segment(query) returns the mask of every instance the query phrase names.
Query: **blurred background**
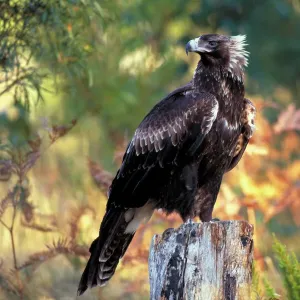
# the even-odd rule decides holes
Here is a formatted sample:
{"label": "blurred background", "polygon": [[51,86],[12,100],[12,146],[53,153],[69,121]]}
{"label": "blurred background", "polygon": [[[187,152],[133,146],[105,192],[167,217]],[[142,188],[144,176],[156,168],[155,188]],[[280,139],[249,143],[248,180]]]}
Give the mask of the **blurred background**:
{"label": "blurred background", "polygon": [[[250,56],[245,81],[247,96],[257,107],[256,132],[241,161],[236,168],[225,176],[213,216],[222,219],[245,219],[255,225],[255,277],[253,299],[300,299],[300,291],[292,296],[286,287],[286,278],[279,272],[282,267],[275,258],[273,234],[295,254],[291,269],[297,269],[296,256],[300,256],[300,78],[300,2],[296,0],[235,1],[231,0],[151,0],[114,0],[8,0],[0,2],[0,223],[0,299],[76,299],[77,284],[89,256],[88,249],[90,244],[98,235],[99,226],[106,207],[106,191],[121,162],[123,152],[135,129],[149,109],[169,92],[191,80],[199,56],[185,54],[185,44],[191,39],[205,33],[246,34]],[[180,226],[181,221],[177,215],[166,216],[157,211],[148,224],[139,230],[108,286],[87,291],[80,299],[149,299],[147,258],[152,236],[161,233],[167,228]]]}

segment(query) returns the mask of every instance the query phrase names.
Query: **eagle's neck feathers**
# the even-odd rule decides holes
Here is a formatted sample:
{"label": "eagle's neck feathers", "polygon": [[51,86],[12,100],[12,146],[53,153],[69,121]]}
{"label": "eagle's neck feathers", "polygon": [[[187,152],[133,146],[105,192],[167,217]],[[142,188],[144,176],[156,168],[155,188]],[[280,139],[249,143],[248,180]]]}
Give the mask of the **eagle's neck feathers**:
{"label": "eagle's neck feathers", "polygon": [[232,119],[235,119],[235,116],[240,114],[235,114],[236,110],[242,109],[243,101],[245,92],[244,91],[244,86],[242,77],[238,77],[235,73],[230,72],[226,66],[209,66],[204,64],[201,60],[198,65],[194,74],[193,81],[193,87],[195,92],[207,92],[213,94],[219,102],[219,107],[222,112]]}
{"label": "eagle's neck feathers", "polygon": [[242,81],[244,76],[244,67],[247,67],[248,63],[248,58],[249,52],[245,50],[246,42],[246,36],[244,35],[236,35],[238,36],[233,36],[230,38],[229,49],[229,62],[227,68],[228,72],[229,72],[238,80]]}
{"label": "eagle's neck feathers", "polygon": [[243,77],[238,77],[236,73],[231,73],[226,66],[219,65],[213,66],[208,66],[204,64],[200,61],[194,73],[193,80],[193,85],[195,90],[200,91],[205,91],[217,95],[227,97],[235,96],[237,94],[244,94],[244,88]]}

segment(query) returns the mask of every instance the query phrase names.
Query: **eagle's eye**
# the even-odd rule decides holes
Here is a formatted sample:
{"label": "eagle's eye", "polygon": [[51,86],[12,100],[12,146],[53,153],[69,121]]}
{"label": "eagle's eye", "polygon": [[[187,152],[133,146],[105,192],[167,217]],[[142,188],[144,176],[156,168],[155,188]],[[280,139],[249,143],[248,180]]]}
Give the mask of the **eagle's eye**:
{"label": "eagle's eye", "polygon": [[209,41],[208,44],[213,47],[216,47],[218,43],[215,41]]}

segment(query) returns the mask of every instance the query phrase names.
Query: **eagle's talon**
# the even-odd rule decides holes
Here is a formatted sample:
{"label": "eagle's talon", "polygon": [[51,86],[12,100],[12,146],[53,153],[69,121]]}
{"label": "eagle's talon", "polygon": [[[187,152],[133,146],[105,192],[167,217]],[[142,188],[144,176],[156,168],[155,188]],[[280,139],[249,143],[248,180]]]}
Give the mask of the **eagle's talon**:
{"label": "eagle's talon", "polygon": [[193,222],[192,218],[188,218],[185,222],[185,224],[192,224]]}
{"label": "eagle's talon", "polygon": [[219,222],[222,221],[218,218],[214,218],[209,222]]}

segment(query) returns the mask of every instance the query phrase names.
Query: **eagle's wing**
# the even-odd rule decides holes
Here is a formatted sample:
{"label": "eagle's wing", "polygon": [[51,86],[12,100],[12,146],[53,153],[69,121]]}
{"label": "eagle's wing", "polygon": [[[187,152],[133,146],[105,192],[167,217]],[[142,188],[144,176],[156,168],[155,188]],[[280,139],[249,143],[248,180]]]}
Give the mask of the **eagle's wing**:
{"label": "eagle's wing", "polygon": [[241,122],[242,124],[241,133],[239,136],[237,144],[234,151],[232,160],[228,167],[226,171],[227,172],[231,170],[237,165],[241,158],[249,142],[249,141],[253,134],[255,127],[255,120],[256,110],[254,105],[250,100],[245,98],[244,101],[244,105]]}
{"label": "eagle's wing", "polygon": [[92,244],[90,248],[91,255],[80,281],[77,294],[81,294],[89,287],[105,284],[115,272],[119,259],[123,256],[133,237],[140,223],[151,217],[154,208],[152,203],[147,201],[163,184],[167,184],[167,181],[174,169],[184,165],[201,151],[201,145],[205,137],[210,130],[216,118],[218,111],[218,103],[213,95],[206,93],[194,93],[192,85],[188,84],[170,94],[153,108],[137,129],[131,141],[123,158],[123,163],[111,186],[107,208],[100,229],[99,236]]}
{"label": "eagle's wing", "polygon": [[[214,96],[208,93],[195,93],[192,89],[192,85],[187,85],[170,94],[153,108],[140,124],[126,150],[121,167],[117,174],[110,189],[108,206],[124,207],[126,208],[143,206],[148,200],[145,196],[151,195],[151,189],[156,188],[154,183],[158,180],[158,176],[163,176],[163,170],[170,170],[174,166],[178,166],[185,164],[193,157],[197,156],[201,151],[201,145],[205,137],[210,130],[215,120],[218,113],[218,102]],[[148,185],[151,182],[153,186]]]}

